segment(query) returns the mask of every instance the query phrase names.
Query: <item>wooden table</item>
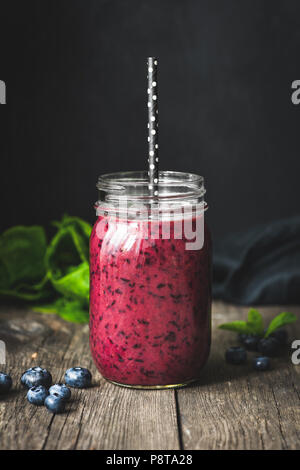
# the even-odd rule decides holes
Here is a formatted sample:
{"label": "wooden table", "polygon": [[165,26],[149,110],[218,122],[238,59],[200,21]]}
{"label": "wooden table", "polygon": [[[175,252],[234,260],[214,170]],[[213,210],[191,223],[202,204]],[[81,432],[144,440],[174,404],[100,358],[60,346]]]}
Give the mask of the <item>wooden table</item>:
{"label": "wooden table", "polygon": [[[96,370],[91,359],[88,342],[88,326],[70,324],[53,315],[42,315],[6,307],[0,310],[0,336],[7,344],[7,364],[1,368],[13,375],[14,388],[10,395],[0,398],[0,449],[104,449],[108,450],[137,449],[163,450],[182,449],[300,449],[299,366],[291,365],[291,348],[284,358],[273,360],[273,369],[265,373],[252,371],[251,360],[247,366],[232,366],[225,363],[224,356],[225,348],[236,343],[234,334],[216,329],[217,324],[246,316],[247,309],[215,302],[213,306],[213,344],[209,361],[203,372],[201,379],[196,385],[177,390],[143,391],[117,387],[105,381]],[[50,370],[55,381],[61,381],[66,368],[78,365],[87,367],[93,372],[94,386],[87,390],[73,390],[73,399],[66,414],[53,416],[43,407],[32,406],[25,400],[25,392],[19,385],[20,374],[26,369],[35,365],[41,365]],[[281,307],[269,307],[260,309],[268,319],[286,308]],[[300,323],[289,328],[291,339],[300,338]],[[288,307],[289,311],[300,315],[300,308]]]}

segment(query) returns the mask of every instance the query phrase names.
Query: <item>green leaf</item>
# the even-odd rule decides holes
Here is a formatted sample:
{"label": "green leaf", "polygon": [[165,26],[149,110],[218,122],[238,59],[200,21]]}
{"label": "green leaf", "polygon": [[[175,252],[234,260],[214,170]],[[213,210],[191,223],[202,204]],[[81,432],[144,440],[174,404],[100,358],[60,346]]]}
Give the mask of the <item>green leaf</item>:
{"label": "green leaf", "polygon": [[72,232],[73,241],[75,244],[79,254],[80,254],[82,260],[88,260],[89,254],[89,239],[92,229],[91,225],[80,218],[66,215],[64,215],[61,222],[52,222],[60,230],[67,228]]}
{"label": "green leaf", "polygon": [[234,322],[226,323],[219,325],[219,329],[227,330],[239,333],[252,334],[253,334],[251,327],[249,327],[248,323],[244,321],[232,321]]}
{"label": "green leaf", "polygon": [[77,249],[77,243],[73,238],[74,233],[71,228],[66,227],[60,229],[51,241],[47,249],[46,258],[46,264],[52,278],[58,278],[66,274],[70,267],[79,265],[81,262],[86,261],[85,256],[81,256]]}
{"label": "green leaf", "polygon": [[19,299],[31,301],[39,300],[49,298],[54,292],[52,288],[47,275],[40,282],[32,285],[22,284],[19,285],[15,288],[10,290],[0,289],[0,295],[17,298]]}
{"label": "green leaf", "polygon": [[50,292],[46,270],[45,258],[46,250],[46,236],[43,228],[39,226],[23,227],[25,226],[15,226],[4,232],[0,237],[0,295],[27,300],[35,300],[47,297]]}
{"label": "green leaf", "polygon": [[256,309],[251,308],[248,313],[248,317],[247,324],[253,334],[260,336],[263,336],[264,330],[264,324],[262,316]]}
{"label": "green leaf", "polygon": [[71,272],[57,279],[53,277],[51,278],[51,282],[54,288],[63,295],[67,297],[76,298],[85,302],[88,303],[89,297],[89,265],[86,261],[76,267],[72,267]]}
{"label": "green leaf", "polygon": [[92,228],[91,224],[78,217],[65,215],[62,220],[62,225],[65,226],[72,226],[78,231],[82,233],[85,237],[89,238],[91,234]]}
{"label": "green leaf", "polygon": [[38,226],[27,227],[21,226],[17,226],[9,229],[0,236],[0,288],[8,288],[20,282],[25,282],[27,283],[40,281],[46,274],[45,262],[46,244],[46,236],[43,228]]}
{"label": "green leaf", "polygon": [[64,298],[60,298],[51,304],[44,305],[38,306],[33,307],[33,310],[40,313],[51,314],[56,314],[65,320],[70,322],[79,323],[87,323],[89,320],[89,313],[87,308],[79,301],[73,300],[69,300]]}
{"label": "green leaf", "polygon": [[297,319],[296,315],[287,312],[283,312],[277,316],[271,321],[265,334],[265,338],[266,338],[275,331],[280,328],[288,324],[290,324],[296,321]]}
{"label": "green leaf", "polygon": [[87,304],[89,295],[89,239],[92,228],[90,224],[79,218],[65,215],[60,222],[55,223],[58,229],[57,233],[52,240],[47,248],[46,236],[43,228],[39,226],[28,227],[20,226],[13,227],[5,232],[0,237],[0,296],[12,297],[30,301],[46,299],[56,290],[66,297],[81,301]]}
{"label": "green leaf", "polygon": [[49,277],[54,288],[66,297],[83,300],[88,303],[89,293],[89,237],[92,229],[90,225],[81,219],[76,217],[64,216],[61,222],[54,223],[58,227],[58,231],[48,246],[46,257],[46,261]]}
{"label": "green leaf", "polygon": [[261,314],[255,309],[251,308],[248,313],[248,317],[247,322],[243,321],[236,321],[220,325],[219,328],[240,333],[250,334],[254,335],[263,336],[264,328],[263,319]]}

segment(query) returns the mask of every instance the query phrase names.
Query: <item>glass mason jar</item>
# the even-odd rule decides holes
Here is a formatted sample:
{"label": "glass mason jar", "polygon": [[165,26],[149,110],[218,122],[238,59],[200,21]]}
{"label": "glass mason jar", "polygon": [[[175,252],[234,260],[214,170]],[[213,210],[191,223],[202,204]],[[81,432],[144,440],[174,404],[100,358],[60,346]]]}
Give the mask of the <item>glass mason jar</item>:
{"label": "glass mason jar", "polygon": [[203,178],[193,174],[167,171],[160,171],[159,176],[159,195],[154,199],[149,192],[147,172],[115,173],[101,176],[98,181],[99,199],[96,205],[98,218],[93,228],[90,243],[90,344],[92,355],[98,369],[104,377],[115,384],[137,388],[162,388],[183,386],[199,378],[200,372],[208,357],[210,347],[211,273],[211,240],[209,230],[204,220],[205,205],[204,198],[205,191]]}

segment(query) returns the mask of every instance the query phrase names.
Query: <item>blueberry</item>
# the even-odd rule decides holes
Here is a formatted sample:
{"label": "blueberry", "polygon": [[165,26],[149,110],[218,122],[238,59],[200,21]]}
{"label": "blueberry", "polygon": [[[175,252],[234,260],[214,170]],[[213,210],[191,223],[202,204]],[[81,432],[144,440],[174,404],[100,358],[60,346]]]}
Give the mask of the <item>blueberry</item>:
{"label": "blueberry", "polygon": [[47,409],[51,412],[57,414],[64,412],[65,408],[65,405],[66,401],[60,396],[56,393],[49,395],[46,398],[44,403]]}
{"label": "blueberry", "polygon": [[90,372],[85,368],[79,367],[75,367],[67,370],[65,374],[65,380],[66,384],[72,387],[77,388],[86,388],[90,386],[91,384],[92,376]]}
{"label": "blueberry", "polygon": [[35,386],[42,385],[48,388],[51,386],[52,382],[52,376],[47,370],[40,367],[33,367],[24,372],[21,378],[21,382],[25,387],[30,388],[34,387]]}
{"label": "blueberry", "polygon": [[52,395],[56,394],[65,400],[69,400],[71,396],[71,390],[64,384],[58,383],[60,384],[56,384],[50,387],[49,392],[50,395]]}
{"label": "blueberry", "polygon": [[241,342],[246,349],[252,351],[257,351],[258,345],[258,344],[260,337],[255,335],[245,334],[240,334],[239,337],[240,342]]}
{"label": "blueberry", "polygon": [[39,406],[43,405],[45,400],[48,395],[48,391],[46,387],[42,385],[38,385],[33,387],[28,390],[27,397],[28,401],[32,404]]}
{"label": "blueberry", "polygon": [[231,347],[226,350],[225,357],[227,362],[237,365],[245,363],[247,359],[247,355],[246,351],[243,347],[237,346],[235,347]]}
{"label": "blueberry", "polygon": [[288,334],[286,330],[284,329],[279,329],[275,331],[269,336],[276,339],[281,345],[285,345],[287,343],[288,339]]}
{"label": "blueberry", "polygon": [[239,333],[238,335],[238,339],[242,344],[244,341],[248,336],[248,334],[244,333]]}
{"label": "blueberry", "polygon": [[3,394],[8,392],[12,386],[12,381],[11,377],[3,372],[0,372],[0,394],[4,393]]}
{"label": "blueberry", "polygon": [[264,338],[259,341],[258,346],[258,351],[264,356],[276,356],[280,354],[281,345],[277,339],[273,337],[267,337],[269,338]]}
{"label": "blueberry", "polygon": [[255,370],[262,371],[268,370],[270,367],[270,360],[269,358],[265,356],[260,356],[262,357],[257,357],[253,359],[253,367]]}

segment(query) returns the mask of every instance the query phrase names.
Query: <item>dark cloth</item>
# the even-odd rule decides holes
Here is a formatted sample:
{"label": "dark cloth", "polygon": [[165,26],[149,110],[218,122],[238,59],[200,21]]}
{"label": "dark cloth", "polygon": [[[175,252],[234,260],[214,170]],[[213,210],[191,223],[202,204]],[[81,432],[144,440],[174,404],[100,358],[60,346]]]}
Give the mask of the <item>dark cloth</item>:
{"label": "dark cloth", "polygon": [[213,298],[244,305],[265,304],[300,304],[300,215],[287,219],[281,220],[264,225],[256,227],[243,233],[235,234],[220,242],[214,247],[213,280]]}

